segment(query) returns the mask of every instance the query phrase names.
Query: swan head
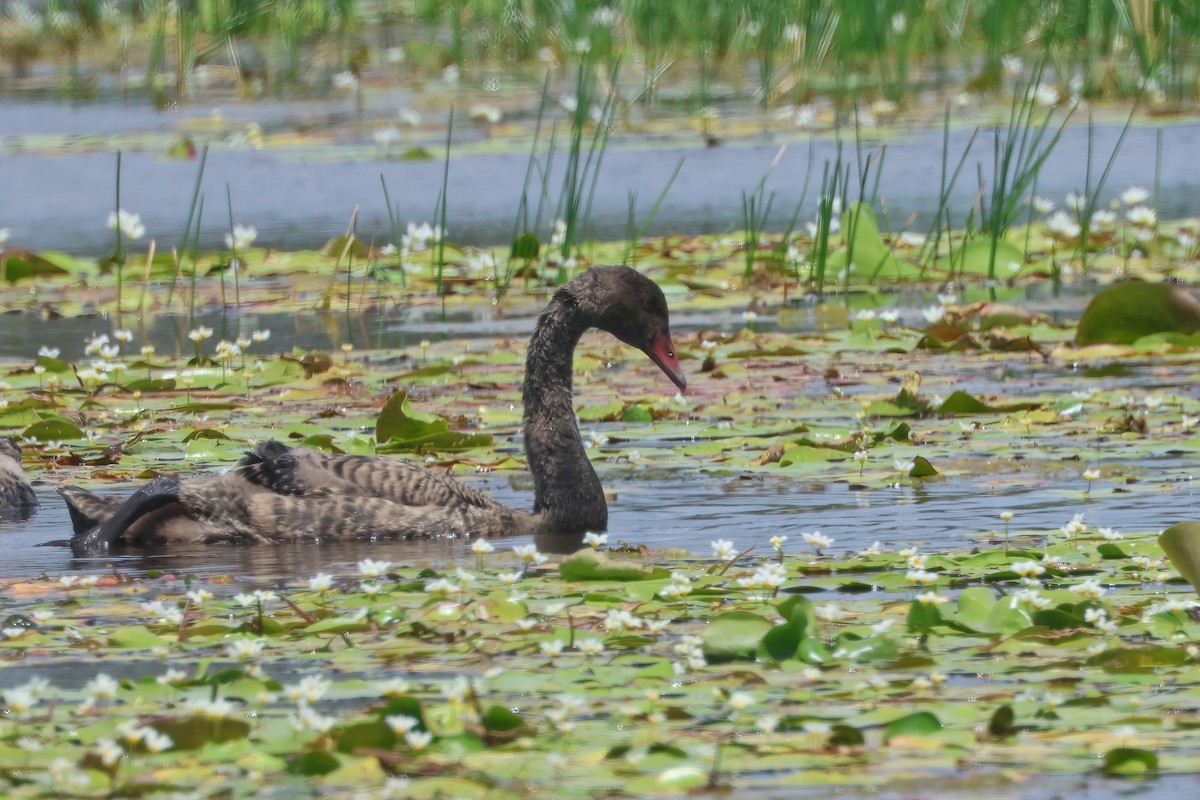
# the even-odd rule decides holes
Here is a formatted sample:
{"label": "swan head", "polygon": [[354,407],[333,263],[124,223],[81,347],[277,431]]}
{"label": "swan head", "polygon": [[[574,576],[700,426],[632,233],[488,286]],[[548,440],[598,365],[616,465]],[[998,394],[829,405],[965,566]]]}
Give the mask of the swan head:
{"label": "swan head", "polygon": [[563,287],[571,302],[582,312],[591,326],[607,331],[623,342],[643,351],[681,391],[686,390],[687,381],[679,363],[670,333],[668,308],[665,296],[656,283],[635,270],[624,266],[603,266],[592,268]]}

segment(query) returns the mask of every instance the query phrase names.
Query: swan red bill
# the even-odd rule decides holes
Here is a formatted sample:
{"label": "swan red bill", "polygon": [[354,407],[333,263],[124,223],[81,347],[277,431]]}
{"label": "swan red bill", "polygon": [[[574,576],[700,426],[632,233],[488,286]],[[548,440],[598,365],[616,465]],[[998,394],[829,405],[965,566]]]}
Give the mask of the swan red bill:
{"label": "swan red bill", "polygon": [[681,392],[686,390],[687,380],[680,366],[669,331],[664,331],[656,337],[652,344],[645,352],[675,384]]}

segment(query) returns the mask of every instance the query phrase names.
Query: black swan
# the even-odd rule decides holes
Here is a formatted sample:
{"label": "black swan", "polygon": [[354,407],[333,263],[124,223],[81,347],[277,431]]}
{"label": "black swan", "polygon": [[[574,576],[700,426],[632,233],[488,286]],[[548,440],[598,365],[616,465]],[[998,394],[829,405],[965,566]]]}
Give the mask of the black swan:
{"label": "black swan", "polygon": [[0,518],[13,517],[21,519],[28,518],[38,503],[36,496],[27,481],[22,466],[22,450],[15,439],[8,436],[0,437]]}
{"label": "black swan", "polygon": [[539,318],[528,346],[523,394],[525,451],[536,486],[533,513],[513,509],[444,475],[398,459],[330,454],[288,447],[277,442],[261,443],[224,476],[199,479],[156,478],[123,502],[113,502],[72,486],[59,490],[68,504],[76,534],[69,544],[77,554],[119,544],[137,546],[177,543],[262,543],[307,540],[382,537],[405,538],[451,535],[485,536],[532,535],[542,548],[559,552],[579,546],[584,533],[607,528],[607,508],[603,490],[580,439],[573,405],[572,370],[574,348],[584,331],[594,326],[645,352],[682,391],[687,386],[670,335],[667,303],[659,286],[630,267],[595,267],[560,287]]}

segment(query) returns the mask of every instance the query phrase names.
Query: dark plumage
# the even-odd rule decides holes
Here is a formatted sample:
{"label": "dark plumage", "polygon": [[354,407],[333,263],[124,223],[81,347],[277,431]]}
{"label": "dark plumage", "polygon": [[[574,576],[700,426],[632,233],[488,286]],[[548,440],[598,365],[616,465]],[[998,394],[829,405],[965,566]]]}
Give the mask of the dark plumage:
{"label": "dark plumage", "polygon": [[76,534],[70,545],[78,553],[117,544],[140,546],[173,543],[257,543],[326,539],[381,537],[410,538],[448,535],[493,536],[533,534],[543,548],[559,550],[579,545],[584,532],[606,529],[607,511],[603,490],[581,442],[572,401],[573,350],[584,331],[595,326],[644,351],[682,390],[687,386],[671,342],[666,299],[655,283],[628,267],[596,267],[561,287],[539,318],[529,344],[523,390],[525,447],[536,487],[533,513],[509,508],[447,476],[403,460],[322,453],[271,442],[260,444],[229,472],[219,477],[181,481],[173,478],[155,479],[117,507],[75,486],[59,490],[70,507]]}
{"label": "dark plumage", "polygon": [[14,515],[27,517],[30,511],[38,505],[37,498],[28,483],[21,462],[21,448],[11,436],[0,437],[0,512],[8,516]]}

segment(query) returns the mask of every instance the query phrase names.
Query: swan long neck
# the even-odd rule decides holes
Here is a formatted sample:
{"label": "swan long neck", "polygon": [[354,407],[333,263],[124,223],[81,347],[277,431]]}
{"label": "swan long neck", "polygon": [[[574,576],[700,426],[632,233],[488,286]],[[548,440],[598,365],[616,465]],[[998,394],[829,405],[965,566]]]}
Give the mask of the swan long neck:
{"label": "swan long neck", "polygon": [[541,315],[529,344],[523,393],[524,419],[524,442],[530,469],[535,481],[534,512],[539,530],[559,536],[582,536],[583,532],[604,530],[607,525],[607,508],[602,487],[582,444],[573,406],[572,370],[574,350],[579,338],[592,324],[567,294],[560,292]]}

